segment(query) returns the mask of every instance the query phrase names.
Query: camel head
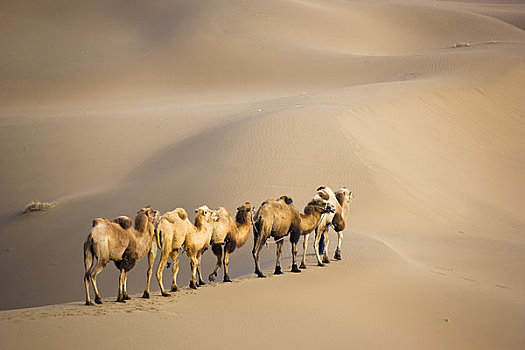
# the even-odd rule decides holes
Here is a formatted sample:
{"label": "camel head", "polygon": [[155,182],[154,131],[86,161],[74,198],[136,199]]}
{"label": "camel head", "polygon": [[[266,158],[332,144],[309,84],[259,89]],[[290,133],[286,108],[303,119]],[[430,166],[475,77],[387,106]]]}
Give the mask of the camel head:
{"label": "camel head", "polygon": [[344,197],[347,202],[351,202],[353,200],[354,196],[352,192],[346,187],[342,187],[338,192],[342,193]]}
{"label": "camel head", "polygon": [[248,217],[248,213],[249,214],[253,215],[251,217],[253,218],[255,214],[255,208],[249,202],[245,202],[243,205],[237,208],[236,221],[241,223],[245,223]]}
{"label": "camel head", "polygon": [[219,220],[220,218],[218,214],[214,211],[210,209],[207,205],[204,205],[200,207],[194,210],[194,211],[197,215],[196,214],[195,220],[197,221],[198,218],[204,218],[204,221],[208,222],[215,222]]}
{"label": "camel head", "polygon": [[[145,231],[146,228],[150,228],[149,224],[151,224],[151,229],[152,227],[153,229],[160,216],[159,211],[153,209],[148,205],[139,210],[135,218],[135,229],[139,231]],[[151,232],[152,234],[154,231],[152,228]]]}
{"label": "camel head", "polygon": [[313,208],[321,213],[335,213],[336,207],[327,200],[316,194],[310,201],[307,206],[312,206]]}
{"label": "camel head", "polygon": [[243,212],[248,213],[252,212],[252,214],[255,210],[255,209],[249,202],[245,202],[242,206],[238,207],[237,210]]}

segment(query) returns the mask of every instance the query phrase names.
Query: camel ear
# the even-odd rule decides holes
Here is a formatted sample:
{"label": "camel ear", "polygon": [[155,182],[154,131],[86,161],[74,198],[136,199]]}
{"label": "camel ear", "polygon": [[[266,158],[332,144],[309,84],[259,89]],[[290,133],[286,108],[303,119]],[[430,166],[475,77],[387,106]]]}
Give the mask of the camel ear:
{"label": "camel ear", "polygon": [[321,192],[317,194],[322,198],[322,199],[327,200],[329,199],[329,195],[328,194],[324,192]]}
{"label": "camel ear", "polygon": [[327,187],[325,186],[321,186],[319,187],[318,187],[316,191],[319,191]]}

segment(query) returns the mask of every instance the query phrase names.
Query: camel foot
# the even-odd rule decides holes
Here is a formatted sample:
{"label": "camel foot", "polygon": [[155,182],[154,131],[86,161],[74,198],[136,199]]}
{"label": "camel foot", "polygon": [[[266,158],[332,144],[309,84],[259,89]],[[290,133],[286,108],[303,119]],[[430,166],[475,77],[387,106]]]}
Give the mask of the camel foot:
{"label": "camel foot", "polygon": [[118,298],[116,301],[116,302],[121,303],[126,303],[126,299],[125,301],[124,298]]}
{"label": "camel foot", "polygon": [[178,287],[176,286],[172,286],[170,291],[173,292],[177,292],[178,291]]}
{"label": "camel foot", "polygon": [[142,294],[142,298],[147,299],[151,298],[150,297],[150,293],[148,291],[144,291],[143,296]]}
{"label": "camel foot", "polygon": [[232,282],[232,281],[229,276],[225,276],[223,280],[223,282]]}
{"label": "camel foot", "polygon": [[203,286],[207,284],[203,281],[201,279],[198,283],[199,288],[201,286]]}
{"label": "camel foot", "polygon": [[323,261],[322,259],[323,263],[327,264],[331,262],[330,261],[328,257],[327,256],[323,256]]}
{"label": "camel foot", "polygon": [[306,269],[307,268],[305,263],[303,262],[302,262],[299,267],[301,269]]}
{"label": "camel foot", "polygon": [[161,292],[161,295],[164,297],[168,297],[171,295],[167,292]]}
{"label": "camel foot", "polygon": [[192,281],[190,281],[189,287],[193,289],[197,289],[197,285],[196,282]]}
{"label": "camel foot", "polygon": [[298,273],[302,272],[301,271],[297,266],[297,264],[293,264],[292,267],[291,272]]}
{"label": "camel foot", "polygon": [[96,297],[95,299],[95,303],[100,304],[102,304],[102,301],[100,297]]}
{"label": "camel foot", "polygon": [[131,300],[132,299],[129,295],[125,294],[127,295],[124,295],[124,300]]}
{"label": "camel foot", "polygon": [[216,278],[216,275],[212,273],[212,274],[209,275],[208,279],[210,282],[214,282]]}
{"label": "camel foot", "polygon": [[85,305],[88,306],[94,306],[94,304],[90,301],[86,301]]}
{"label": "camel foot", "polygon": [[334,257],[334,259],[339,260],[341,260],[341,252],[340,250],[336,250]]}
{"label": "camel foot", "polygon": [[260,278],[266,278],[266,276],[261,272],[256,272],[256,273],[259,279]]}
{"label": "camel foot", "polygon": [[325,266],[326,265],[320,262],[318,262],[317,266],[322,267],[323,267]]}
{"label": "camel foot", "polygon": [[276,266],[275,268],[274,275],[279,275],[283,274],[283,273],[280,266]]}

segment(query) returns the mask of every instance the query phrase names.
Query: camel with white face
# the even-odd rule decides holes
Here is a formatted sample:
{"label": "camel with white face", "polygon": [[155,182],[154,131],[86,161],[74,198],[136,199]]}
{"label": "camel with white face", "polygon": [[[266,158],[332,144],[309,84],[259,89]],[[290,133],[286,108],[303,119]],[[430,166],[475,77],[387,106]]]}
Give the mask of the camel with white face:
{"label": "camel with white face", "polygon": [[334,217],[332,221],[333,226],[338,235],[338,242],[334,257],[337,260],[341,260],[341,247],[343,236],[343,231],[346,226],[346,221],[348,217],[349,207],[350,202],[353,200],[353,194],[348,188],[344,187],[335,192],[335,196],[341,207],[341,213],[335,213]]}
{"label": "camel with white face", "polygon": [[[329,263],[330,261],[327,254],[329,241],[328,234],[330,225],[334,225],[338,234],[338,246],[336,250],[335,258],[340,261],[341,255],[342,232],[345,227],[346,218],[348,211],[348,204],[353,197],[352,193],[345,187],[338,190],[339,196],[346,207],[345,212],[343,212],[342,203],[338,200],[336,195],[331,188],[323,186],[317,189],[317,194],[335,206],[335,213],[330,213],[324,216],[315,231],[316,233],[315,237],[314,248],[318,262],[318,266],[324,266],[325,263]],[[321,236],[324,238],[325,248],[324,252],[320,252],[319,251],[319,243]],[[321,261],[320,253],[324,254]],[[343,198],[347,198],[344,201]]]}
{"label": "camel with white face", "polygon": [[[334,212],[325,214],[315,230],[314,252],[315,251],[318,263],[318,266],[324,266],[325,263],[330,263],[330,261],[327,254],[329,241],[328,233],[330,225],[331,225],[334,217],[337,213],[341,213],[341,206],[337,200],[335,194],[331,188],[322,186],[317,189],[317,195],[331,203],[334,206],[335,210]],[[321,237],[323,237],[325,246],[324,252],[319,252],[319,244]],[[321,261],[320,253],[324,254]]]}
{"label": "camel with white face", "polygon": [[213,223],[213,230],[211,242],[213,253],[217,256],[217,261],[215,269],[209,276],[209,281],[213,282],[218,275],[218,271],[221,267],[221,260],[224,249],[224,282],[231,282],[228,271],[229,269],[229,256],[235,249],[240,248],[245,244],[250,234],[252,223],[253,207],[248,201],[237,209],[237,213],[234,221],[230,213],[224,208],[220,208],[215,212],[219,215],[219,220]]}
{"label": "camel with white face", "polygon": [[195,224],[191,223],[186,212],[183,208],[178,208],[170,212],[163,214],[159,222],[156,232],[156,244],[152,244],[148,256],[148,267],[146,288],[142,298],[150,298],[150,293],[149,286],[150,284],[153,266],[157,251],[157,247],[161,252],[161,257],[157,268],[156,275],[162,295],[167,296],[171,295],[165,289],[163,283],[163,269],[167,262],[170,256],[173,262],[172,268],[173,278],[171,287],[171,291],[174,292],[178,290],[176,280],[179,269],[179,258],[180,250],[184,248],[190,261],[190,266],[192,270],[192,279],[190,283],[191,288],[197,288],[196,274],[199,273],[199,284],[204,284],[200,272],[200,259],[204,251],[208,248],[212,232],[211,224],[214,220],[218,220],[217,215],[206,206],[195,209],[196,216],[194,217]]}
{"label": "camel with white face", "polygon": [[89,294],[89,281],[91,280],[95,294],[95,301],[98,305],[102,303],[96,280],[97,275],[102,271],[109,261],[114,261],[116,266],[120,270],[119,287],[117,302],[124,302],[130,298],[127,292],[127,273],[134,267],[135,263],[147,254],[150,249],[154,233],[154,226],[159,214],[148,205],[137,212],[134,228],[131,218],[121,216],[111,221],[105,218],[97,218],[93,220],[92,228],[84,244],[84,256],[85,272],[84,279],[86,298],[86,305],[92,305]]}

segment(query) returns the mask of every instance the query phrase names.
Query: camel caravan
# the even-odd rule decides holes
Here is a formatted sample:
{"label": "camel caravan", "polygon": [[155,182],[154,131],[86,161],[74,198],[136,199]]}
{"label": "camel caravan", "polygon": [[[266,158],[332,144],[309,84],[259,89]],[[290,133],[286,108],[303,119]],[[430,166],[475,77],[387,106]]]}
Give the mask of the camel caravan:
{"label": "camel caravan", "polygon": [[[160,251],[160,259],[155,272],[161,295],[166,297],[170,296],[163,283],[163,271],[170,257],[173,277],[170,292],[178,291],[177,280],[180,256],[185,252],[189,260],[191,271],[190,288],[195,289],[203,285],[201,261],[203,253],[210,248],[217,259],[215,269],[208,276],[209,282],[214,282],[223,266],[223,282],[231,282],[229,274],[229,257],[235,250],[244,246],[253,230],[254,242],[252,252],[255,265],[255,273],[259,277],[265,277],[259,263],[260,252],[271,236],[276,246],[276,254],[275,275],[283,274],[281,267],[281,257],[284,240],[288,235],[291,243],[292,266],[291,272],[297,273],[306,268],[306,254],[309,234],[315,232],[314,248],[318,267],[330,262],[328,255],[328,232],[331,225],[339,236],[334,258],[341,261],[341,247],[343,235],[353,194],[348,188],[344,187],[335,192],[331,188],[323,186],[318,188],[314,195],[305,206],[302,213],[297,210],[289,196],[281,196],[278,200],[271,199],[265,200],[257,210],[248,202],[238,207],[234,218],[226,208],[221,207],[214,211],[205,205],[194,210],[195,216],[192,224],[185,209],[180,208],[164,213],[161,217],[158,211],[147,205],[137,212],[134,220],[123,215],[111,220],[104,218],[93,219],[92,227],[84,244],[84,261],[85,269],[84,280],[86,299],[85,305],[93,305],[89,292],[90,281],[95,293],[95,303],[102,303],[96,280],[97,276],[111,260],[120,272],[117,302],[124,302],[131,299],[127,291],[127,274],[135,265],[137,261],[148,255],[148,265],[146,285],[142,298],[150,298],[150,285],[156,256]],[[300,266],[297,266],[297,246],[302,235],[303,239],[303,251]],[[320,251],[320,241],[324,239],[324,250]]]}

